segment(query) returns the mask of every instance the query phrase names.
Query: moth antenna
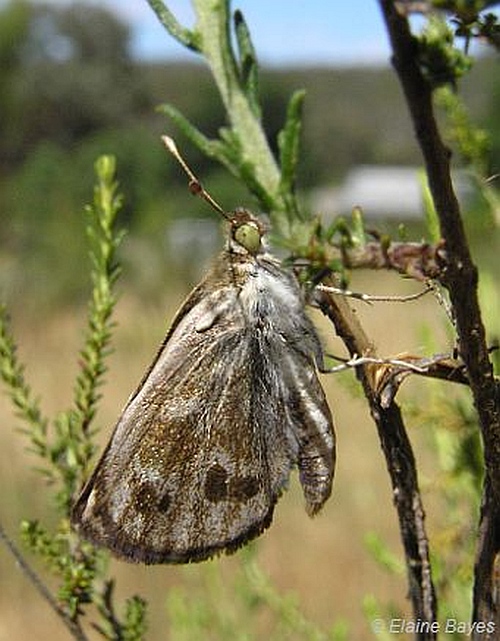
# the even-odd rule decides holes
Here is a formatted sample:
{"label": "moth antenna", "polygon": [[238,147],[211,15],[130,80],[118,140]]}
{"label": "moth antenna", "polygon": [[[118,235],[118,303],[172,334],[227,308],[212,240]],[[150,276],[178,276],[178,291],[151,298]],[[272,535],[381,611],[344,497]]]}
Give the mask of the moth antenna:
{"label": "moth antenna", "polygon": [[229,215],[204,188],[199,180],[190,168],[180,153],[174,140],[170,137],[164,134],[161,138],[167,149],[171,153],[181,166],[189,178],[189,189],[194,195],[198,195],[211,205],[211,207],[225,218],[230,219]]}

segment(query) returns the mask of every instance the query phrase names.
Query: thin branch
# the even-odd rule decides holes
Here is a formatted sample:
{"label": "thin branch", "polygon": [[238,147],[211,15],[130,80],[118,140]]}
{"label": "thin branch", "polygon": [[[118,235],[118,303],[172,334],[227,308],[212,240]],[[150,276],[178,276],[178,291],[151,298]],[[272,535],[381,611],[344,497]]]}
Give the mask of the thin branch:
{"label": "thin branch", "polygon": [[[229,0],[193,0],[197,31],[192,35],[194,44],[209,66],[213,79],[225,108],[228,124],[219,130],[219,138],[214,140],[208,139],[177,110],[170,105],[165,105],[161,108],[204,153],[216,158],[244,183],[257,199],[261,207],[271,216],[275,231],[279,229],[282,235],[288,234],[290,224],[288,206],[295,200],[283,197],[281,170],[274,157],[260,118],[260,110],[255,107],[258,99],[255,73],[257,67],[249,37],[249,33],[242,21],[241,13],[235,12],[235,33],[232,24]],[[169,32],[182,42],[177,33],[178,29],[171,13],[162,0],[147,0]],[[294,117],[299,117],[294,110]]]}
{"label": "thin branch", "polygon": [[19,360],[14,339],[10,331],[9,318],[5,305],[0,305],[0,377],[6,385],[6,390],[12,401],[17,414],[27,426],[24,431],[30,439],[33,450],[43,458],[46,454],[48,449],[48,419],[42,413],[39,400],[34,396],[31,388],[27,382],[24,373],[24,366]]}
{"label": "thin branch", "polygon": [[318,291],[324,291],[329,293],[341,295],[355,299],[360,300],[369,304],[376,302],[405,302],[403,303],[414,301],[420,299],[431,291],[430,287],[410,295],[383,295],[369,294],[361,292],[356,292],[349,290],[326,285],[320,283],[314,287]]}
{"label": "thin branch", "polygon": [[400,386],[409,375],[413,374],[460,384],[469,385],[463,364],[448,354],[440,354],[429,357],[419,357],[411,355],[404,355],[397,358],[377,358],[372,356],[354,357],[346,360],[341,365],[330,368],[324,373],[336,373],[346,369],[369,365],[367,370],[369,374],[371,387],[382,408],[388,408],[393,401]]}
{"label": "thin branch", "polygon": [[[500,402],[494,377],[477,295],[477,269],[471,258],[458,203],[451,180],[450,155],[440,136],[433,109],[432,89],[424,77],[418,63],[418,43],[411,33],[408,20],[398,12],[395,1],[379,0],[388,31],[393,51],[393,62],[402,86],[425,163],[429,184],[439,221],[446,252],[446,267],[441,280],[448,289],[456,323],[460,353],[465,365],[483,437],[486,472],[480,521],[480,540],[476,558],[473,621],[492,622],[491,628],[500,629],[500,610],[493,597],[500,592],[500,575],[494,571],[495,560],[500,551]],[[491,637],[487,633],[480,638],[494,638],[496,633]]]}
{"label": "thin branch", "polygon": [[387,246],[380,242],[367,242],[359,247],[342,249],[343,264],[346,268],[391,269],[419,280],[426,280],[430,278],[439,278],[442,274],[444,253],[442,244],[432,245],[427,243],[405,242],[392,242]]}
{"label": "thin branch", "polygon": [[[394,500],[398,515],[400,531],[405,554],[409,586],[409,596],[412,602],[415,620],[433,623],[436,619],[436,602],[434,586],[432,580],[428,541],[425,529],[425,517],[419,490],[416,464],[412,449],[398,405],[390,398],[385,402],[378,390],[376,381],[373,375],[373,364],[369,363],[355,369],[363,388],[376,426],[392,484]],[[345,297],[322,292],[319,303],[322,310],[334,324],[338,335],[342,338],[351,355],[362,354],[368,359],[377,359],[374,351],[356,316],[349,307]],[[432,641],[437,637],[430,631],[424,632],[418,637],[423,641]]]}
{"label": "thin branch", "polygon": [[63,622],[77,641],[88,641],[88,638],[81,628],[79,624],[72,619],[60,606],[50,591],[37,574],[31,567],[15,544],[6,533],[0,522],[0,540],[3,541],[22,571],[38,592]]}
{"label": "thin branch", "polygon": [[327,369],[324,373],[334,373],[366,365],[371,365],[388,366],[412,373],[424,375],[428,373],[430,368],[450,358],[449,355],[438,355],[428,358],[409,357],[381,358],[370,356],[354,356],[347,360],[340,365]]}
{"label": "thin branch", "polygon": [[380,358],[372,356],[359,356],[355,355],[348,359],[335,358],[343,362],[339,365],[322,370],[323,373],[336,373],[368,365],[376,365],[378,368],[371,368],[377,373],[371,376],[374,381],[373,388],[376,393],[381,394],[384,387],[393,379],[397,379],[397,388],[405,377],[412,374],[468,385],[468,380],[465,372],[463,363],[455,359],[449,354],[438,354],[428,357],[421,357],[405,354],[398,357],[386,358]]}
{"label": "thin branch", "polygon": [[[437,291],[431,281],[442,281],[445,265],[446,253],[442,243],[433,244],[416,242],[392,242],[375,241],[363,242],[357,245],[346,246],[343,242],[332,242],[325,244],[325,252],[322,260],[321,267],[328,271],[329,265],[340,263],[347,269],[391,270],[426,284],[428,288]],[[307,253],[293,256],[293,264],[298,267],[310,265],[311,260]],[[391,300],[388,296],[383,300]],[[364,298],[355,295],[353,297]]]}
{"label": "thin branch", "polygon": [[[442,280],[446,254],[442,243],[434,244],[414,242],[391,242],[387,244],[379,241],[370,241],[354,246],[347,246],[331,243],[327,247],[324,258],[325,266],[340,261],[346,269],[362,269],[379,270],[383,269],[395,271],[402,275],[410,277],[418,281],[427,283],[431,280]],[[304,258],[300,256],[294,259],[294,264],[299,266]]]}

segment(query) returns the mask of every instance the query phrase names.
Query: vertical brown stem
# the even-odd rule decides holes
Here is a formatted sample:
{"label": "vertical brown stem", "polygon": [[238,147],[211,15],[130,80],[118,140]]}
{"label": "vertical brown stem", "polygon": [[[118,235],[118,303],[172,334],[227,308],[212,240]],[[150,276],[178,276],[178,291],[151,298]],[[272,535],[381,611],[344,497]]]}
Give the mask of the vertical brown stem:
{"label": "vertical brown stem", "polygon": [[[483,438],[485,465],[485,476],[475,571],[473,621],[492,624],[490,628],[500,630],[499,609],[495,597],[500,589],[499,578],[494,570],[500,544],[500,405],[487,346],[477,295],[477,270],[472,260],[457,200],[452,185],[450,167],[450,153],[442,141],[434,114],[431,88],[422,73],[418,63],[418,43],[411,33],[407,18],[398,12],[393,0],[379,0],[393,51],[393,62],[407,101],[417,139],[423,155],[430,188],[439,219],[447,256],[447,266],[443,281],[448,290],[454,311],[461,356],[465,364]],[[485,633],[477,635],[477,639],[496,638]]]}
{"label": "vertical brown stem", "polygon": [[[383,407],[374,388],[369,368],[365,367],[357,369],[357,374],[363,386],[378,433],[392,485],[394,501],[397,511],[402,542],[404,547],[409,586],[409,596],[412,603],[415,622],[419,620],[423,624],[417,635],[418,641],[433,641],[437,637],[432,625],[437,620],[435,591],[432,581],[428,541],[425,529],[425,517],[419,489],[416,463],[399,407],[394,401],[387,407]],[[343,297],[325,296],[320,304],[324,313],[332,320],[338,334],[343,340],[351,354],[374,355],[372,347],[356,317],[351,311]]]}

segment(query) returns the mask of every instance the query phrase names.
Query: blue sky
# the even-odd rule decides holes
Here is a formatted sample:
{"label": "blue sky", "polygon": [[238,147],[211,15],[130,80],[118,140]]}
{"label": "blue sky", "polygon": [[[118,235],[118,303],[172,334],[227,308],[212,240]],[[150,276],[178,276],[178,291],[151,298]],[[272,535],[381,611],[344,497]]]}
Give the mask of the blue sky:
{"label": "blue sky", "polygon": [[[377,0],[232,0],[232,9],[241,8],[249,25],[260,62],[272,66],[321,65],[333,66],[348,65],[389,65],[389,51],[387,37]],[[139,58],[150,60],[195,60],[197,56],[183,48],[163,29],[146,0],[79,0],[79,4],[87,5],[96,4],[107,7],[119,16],[131,28],[133,53]],[[193,25],[194,17],[190,0],[166,0],[166,4],[182,24],[189,27]],[[35,2],[47,2],[57,5],[69,5],[74,0],[31,0]],[[8,0],[0,0],[1,7]]]}
{"label": "blue sky", "polygon": [[[378,63],[387,61],[388,56],[387,39],[376,0],[352,0],[348,2],[327,0],[241,0],[232,2],[232,8],[242,10],[249,25],[261,63],[276,65],[321,63],[320,64]],[[164,32],[155,22],[155,15],[143,0],[133,0],[128,6],[136,3],[147,9],[137,13],[135,27],[135,44],[137,52],[148,57],[159,55],[180,56],[184,52]],[[193,18],[188,0],[170,1],[169,6],[182,21],[192,25]],[[116,6],[121,1],[107,0]]]}
{"label": "blue sky", "polygon": [[[250,27],[261,63],[277,66],[303,64],[343,65],[350,64],[385,64],[388,60],[387,38],[380,15],[377,0],[233,0],[231,7],[242,10]],[[123,19],[132,29],[134,54],[147,59],[193,59],[193,55],[186,51],[163,30],[146,0],[102,0],[98,3],[111,9]],[[181,22],[189,26],[194,22],[190,0],[168,0],[167,4]],[[49,0],[54,4],[67,5],[71,0]],[[93,0],[80,0],[80,4],[91,4]]]}

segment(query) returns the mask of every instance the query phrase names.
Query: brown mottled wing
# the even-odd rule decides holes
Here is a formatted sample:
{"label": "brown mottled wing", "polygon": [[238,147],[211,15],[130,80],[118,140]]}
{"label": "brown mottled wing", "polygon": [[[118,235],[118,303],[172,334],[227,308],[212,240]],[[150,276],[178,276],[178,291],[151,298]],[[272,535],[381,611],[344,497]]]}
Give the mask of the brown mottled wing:
{"label": "brown mottled wing", "polygon": [[[185,317],[180,313],[175,330],[160,352],[154,365],[119,420],[110,442],[73,510],[73,523],[84,536],[126,558],[147,563],[196,561],[204,559],[223,549],[230,551],[257,535],[270,524],[275,503],[287,479],[294,457],[283,429],[286,417],[280,393],[266,371],[254,371],[252,338],[241,318],[234,318],[241,313],[231,294],[233,287],[213,298],[205,297],[194,306],[187,300]],[[259,385],[266,397],[265,405],[254,400],[260,395]]]}
{"label": "brown mottled wing", "polygon": [[315,371],[314,359],[321,347],[310,322],[305,315],[295,279],[272,261],[242,263],[236,284],[223,254],[212,273],[196,288],[181,309],[155,361],[122,414],[102,458],[73,509],[73,524],[87,538],[130,560],[151,563],[200,561],[222,551],[231,551],[258,535],[270,524],[275,503],[287,483],[291,467],[297,463],[309,514],[317,512],[330,494],[334,463],[334,438],[332,418]]}

